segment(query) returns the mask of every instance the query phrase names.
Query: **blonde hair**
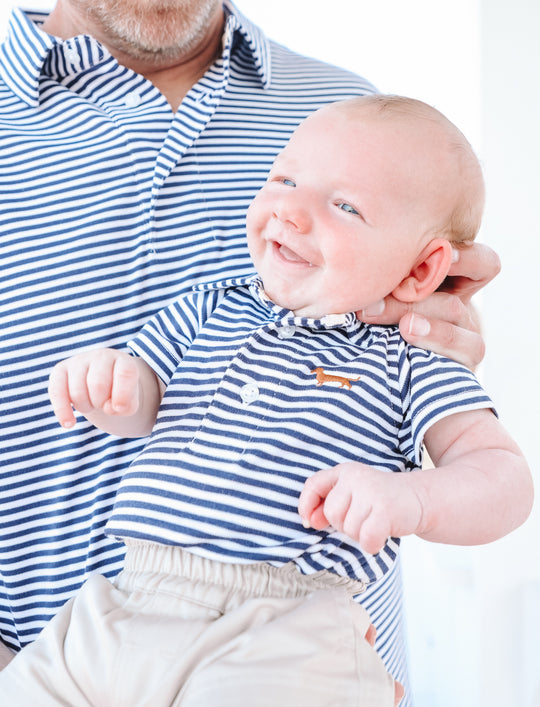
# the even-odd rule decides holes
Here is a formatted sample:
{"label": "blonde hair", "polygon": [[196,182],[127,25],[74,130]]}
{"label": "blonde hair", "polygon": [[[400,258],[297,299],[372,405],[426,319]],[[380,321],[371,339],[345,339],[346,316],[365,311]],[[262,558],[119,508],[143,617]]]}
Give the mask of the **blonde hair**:
{"label": "blonde hair", "polygon": [[[349,99],[332,105],[352,110],[371,108],[379,118],[409,118],[428,121],[439,126],[446,139],[449,155],[455,159],[459,181],[457,188],[457,195],[446,224],[436,234],[445,237],[457,247],[465,247],[468,241],[474,240],[480,228],[485,203],[485,189],[481,165],[472,147],[461,131],[445,116],[435,108],[419,100],[398,95],[386,94],[376,94]],[[456,189],[455,174],[447,174],[448,180],[452,179],[452,190]]]}

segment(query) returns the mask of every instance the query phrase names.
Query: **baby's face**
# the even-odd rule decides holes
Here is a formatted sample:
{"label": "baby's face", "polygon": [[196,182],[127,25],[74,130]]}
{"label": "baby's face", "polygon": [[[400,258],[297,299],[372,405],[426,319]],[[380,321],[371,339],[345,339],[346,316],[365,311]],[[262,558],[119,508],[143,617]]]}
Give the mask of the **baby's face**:
{"label": "baby's face", "polygon": [[422,248],[431,238],[430,232],[438,216],[432,204],[438,193],[431,183],[437,177],[426,173],[415,140],[414,128],[403,133],[395,123],[371,118],[365,121],[351,118],[349,114],[334,107],[313,113],[297,130],[286,147],[276,159],[267,181],[250,206],[247,218],[248,243],[254,264],[263,281],[266,292],[276,303],[301,315],[314,317],[360,310],[389,294],[409,274]]}

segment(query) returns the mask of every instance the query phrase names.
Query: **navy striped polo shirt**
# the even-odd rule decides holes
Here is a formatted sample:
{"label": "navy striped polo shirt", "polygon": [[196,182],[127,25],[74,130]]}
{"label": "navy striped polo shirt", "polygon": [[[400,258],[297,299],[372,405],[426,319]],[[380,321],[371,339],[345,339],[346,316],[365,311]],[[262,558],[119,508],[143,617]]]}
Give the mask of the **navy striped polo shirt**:
{"label": "navy striped polo shirt", "polygon": [[326,569],[368,584],[383,578],[395,561],[399,540],[391,538],[377,555],[366,554],[356,542],[332,528],[322,531],[304,528],[297,510],[299,496],[306,479],[316,471],[347,462],[363,462],[386,472],[406,472],[421,466],[423,436],[429,427],[450,414],[493,406],[472,372],[454,361],[406,344],[396,327],[368,326],[358,321],[353,313],[313,319],[298,316],[268,301],[257,278],[249,284],[243,280],[198,289],[204,291],[185,297],[154,317],[130,345],[168,385],[149,444],[124,475],[106,532],[120,537],[181,546],[198,555],[225,562],[266,562],[278,567],[292,560],[304,574]]}

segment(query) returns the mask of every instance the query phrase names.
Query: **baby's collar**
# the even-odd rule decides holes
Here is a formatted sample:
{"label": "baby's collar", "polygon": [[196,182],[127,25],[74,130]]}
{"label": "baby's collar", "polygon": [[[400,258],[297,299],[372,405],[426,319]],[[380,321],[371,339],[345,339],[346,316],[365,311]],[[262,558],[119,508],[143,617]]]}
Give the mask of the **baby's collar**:
{"label": "baby's collar", "polygon": [[315,330],[341,328],[345,329],[356,328],[363,325],[357,318],[355,312],[350,312],[342,314],[329,314],[318,318],[298,316],[292,311],[273,302],[265,292],[261,278],[257,275],[237,278],[232,278],[211,283],[198,284],[194,289],[198,291],[203,291],[244,287],[249,287],[252,295],[268,308],[274,315],[276,321],[280,321],[284,326],[296,326]]}

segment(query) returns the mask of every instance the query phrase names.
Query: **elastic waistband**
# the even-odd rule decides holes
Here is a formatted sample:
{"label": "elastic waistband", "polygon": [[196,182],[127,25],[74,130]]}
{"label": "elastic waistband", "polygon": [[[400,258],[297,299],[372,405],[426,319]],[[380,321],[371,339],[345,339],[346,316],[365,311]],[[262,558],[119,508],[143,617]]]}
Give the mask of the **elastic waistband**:
{"label": "elastic waistband", "polygon": [[284,598],[304,596],[318,590],[341,587],[352,596],[365,592],[366,585],[359,581],[324,570],[313,574],[302,574],[292,562],[280,567],[275,567],[265,563],[240,564],[220,562],[196,555],[177,546],[168,546],[131,540],[125,540],[127,550],[123,574],[130,573],[150,572],[175,576],[225,588],[231,588],[248,596],[259,597],[266,596]]}

